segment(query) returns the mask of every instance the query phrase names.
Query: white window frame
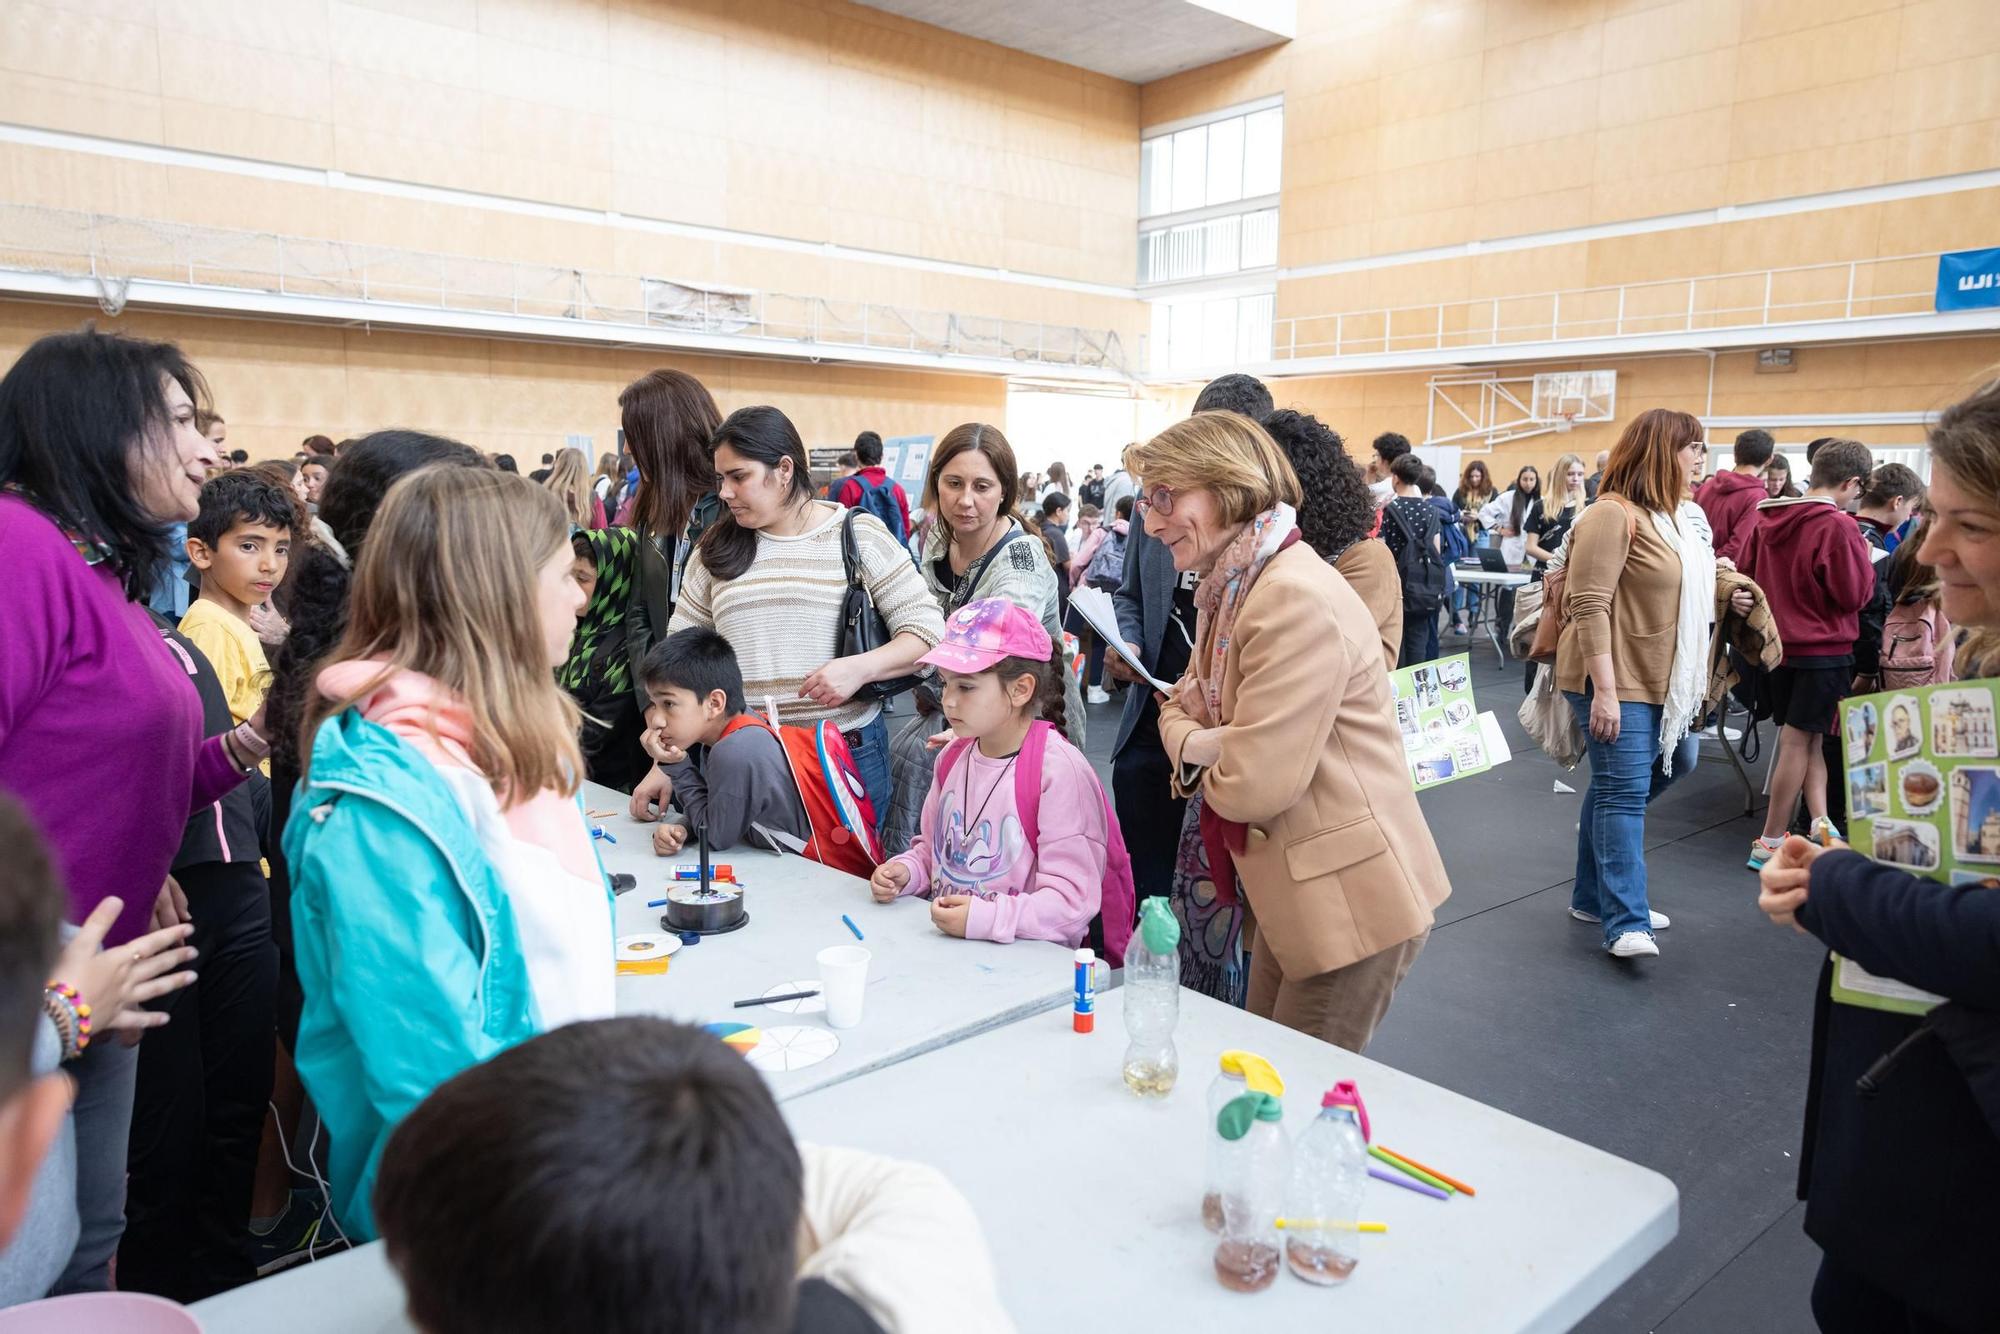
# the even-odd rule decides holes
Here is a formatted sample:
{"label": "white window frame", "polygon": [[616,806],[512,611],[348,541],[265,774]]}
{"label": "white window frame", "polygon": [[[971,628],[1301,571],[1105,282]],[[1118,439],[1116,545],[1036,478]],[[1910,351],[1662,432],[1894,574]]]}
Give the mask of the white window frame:
{"label": "white window frame", "polygon": [[[1207,203],[1212,158],[1204,138],[1200,203],[1184,189],[1176,200],[1173,189],[1181,183],[1172,161],[1180,155],[1168,148],[1168,180],[1163,202],[1186,206],[1150,213],[1151,196],[1160,192],[1153,165],[1157,155],[1147,148],[1165,139],[1171,146],[1176,136],[1223,122],[1242,121],[1245,126],[1244,140],[1234,153],[1240,182],[1252,159],[1247,133],[1249,118],[1274,109],[1282,115],[1284,101],[1282,93],[1150,127],[1141,130],[1141,171],[1138,226],[1142,268],[1136,284],[1143,289],[1158,290],[1274,271],[1277,266],[1276,245],[1272,245],[1268,263],[1242,265],[1242,243],[1250,228],[1239,223],[1234,261],[1206,252],[1207,228],[1200,234],[1186,271],[1167,278],[1152,278],[1149,272],[1159,264],[1153,257],[1154,247],[1167,245],[1171,233],[1220,219],[1268,212],[1274,215],[1269,224],[1275,234],[1282,181],[1278,190]],[[1185,234],[1176,249],[1186,249]],[[1282,165],[1282,118],[1279,151]]]}

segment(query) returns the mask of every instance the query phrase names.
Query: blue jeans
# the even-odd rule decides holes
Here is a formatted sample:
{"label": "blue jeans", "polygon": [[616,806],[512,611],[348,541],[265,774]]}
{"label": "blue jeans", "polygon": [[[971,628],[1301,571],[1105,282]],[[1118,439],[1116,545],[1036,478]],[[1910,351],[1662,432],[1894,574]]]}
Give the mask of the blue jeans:
{"label": "blue jeans", "polygon": [[893,785],[890,765],[888,725],[883,714],[879,712],[872,721],[846,734],[854,759],[876,815],[878,832],[889,811]]}
{"label": "blue jeans", "polygon": [[1688,735],[1675,749],[1672,778],[1663,774],[1658,755],[1662,707],[1640,702],[1620,702],[1620,730],[1617,740],[1605,744],[1589,734],[1591,685],[1584,694],[1565,692],[1586,738],[1592,773],[1582,803],[1572,907],[1600,916],[1606,947],[1624,933],[1635,931],[1651,936],[1644,845],[1644,808],[1673,782],[1694,767],[1698,756],[1698,736]]}

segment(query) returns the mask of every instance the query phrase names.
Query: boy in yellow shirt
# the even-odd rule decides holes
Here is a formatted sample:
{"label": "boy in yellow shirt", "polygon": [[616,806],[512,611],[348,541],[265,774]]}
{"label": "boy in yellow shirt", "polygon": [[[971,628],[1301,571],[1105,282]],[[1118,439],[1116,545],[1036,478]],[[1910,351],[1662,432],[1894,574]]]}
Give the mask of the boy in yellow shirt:
{"label": "boy in yellow shirt", "polygon": [[269,666],[264,650],[248,619],[252,607],[265,603],[283,577],[288,564],[295,504],[292,495],[248,470],[236,469],[217,475],[201,489],[199,515],[188,524],[186,545],[191,564],[200,571],[200,592],[177,628],[208,658],[224,690],[232,717],[240,724],[256,713],[269,683]]}

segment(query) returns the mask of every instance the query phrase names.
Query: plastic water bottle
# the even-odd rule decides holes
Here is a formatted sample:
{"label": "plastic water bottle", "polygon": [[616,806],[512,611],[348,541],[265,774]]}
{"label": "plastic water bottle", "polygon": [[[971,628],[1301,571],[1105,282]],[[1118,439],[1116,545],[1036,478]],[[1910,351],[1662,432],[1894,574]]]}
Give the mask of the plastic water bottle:
{"label": "plastic water bottle", "polygon": [[1258,1292],[1271,1285],[1281,1268],[1277,1220],[1287,1185],[1291,1152],[1283,1127],[1281,1101],[1269,1093],[1245,1092],[1222,1107],[1215,1128],[1223,1146],[1220,1154],[1222,1223],[1213,1261],[1218,1282],[1235,1292]]}
{"label": "plastic water bottle", "polygon": [[1218,1130],[1220,1114],[1226,1105],[1246,1092],[1255,1091],[1282,1098],[1285,1084],[1273,1065],[1263,1057],[1239,1048],[1221,1052],[1218,1073],[1211,1082],[1206,1095],[1207,1154],[1205,1186],[1201,1204],[1202,1220],[1209,1231],[1218,1232],[1223,1228],[1224,1154],[1227,1144]]}
{"label": "plastic water bottle", "polygon": [[1353,1081],[1343,1081],[1323,1096],[1321,1113],[1301,1135],[1293,1148],[1289,1184],[1284,1197],[1285,1257],[1294,1274],[1309,1282],[1324,1285],[1339,1284],[1351,1274],[1359,1259],[1357,1226],[1365,1187],[1368,1178],[1364,1107]]}
{"label": "plastic water bottle", "polygon": [[1149,897],[1141,906],[1138,927],[1126,949],[1122,991],[1124,1020],[1129,1039],[1121,1071],[1128,1088],[1142,1097],[1163,1097],[1176,1085],[1178,1070],[1178,1054],[1174,1039],[1178,1015],[1180,925],[1164,897]]}

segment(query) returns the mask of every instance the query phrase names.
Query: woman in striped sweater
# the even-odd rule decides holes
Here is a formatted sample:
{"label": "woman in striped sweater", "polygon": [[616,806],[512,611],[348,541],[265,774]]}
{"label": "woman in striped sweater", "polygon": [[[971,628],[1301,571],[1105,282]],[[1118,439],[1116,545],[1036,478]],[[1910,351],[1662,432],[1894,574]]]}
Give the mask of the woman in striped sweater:
{"label": "woman in striped sweater", "polygon": [[830,658],[840,644],[840,616],[846,583],[841,547],[843,507],[814,499],[805,447],[793,424],[774,406],[753,406],[731,413],[714,435],[714,464],[720,498],[727,512],[703,534],[694,559],[689,562],[668,633],[695,626],[714,629],[730,641],[741,667],[747,700],[754,709],[772,698],[784,724],[810,725],[831,719],[845,734],[878,815],[888,810],[891,792],[887,730],[877,702],[853,698],[865,685],[907,674],[943,634],[943,618],[905,550],[879,520],[863,512],[856,515],[854,529],[863,582],[893,638],[872,653]]}

